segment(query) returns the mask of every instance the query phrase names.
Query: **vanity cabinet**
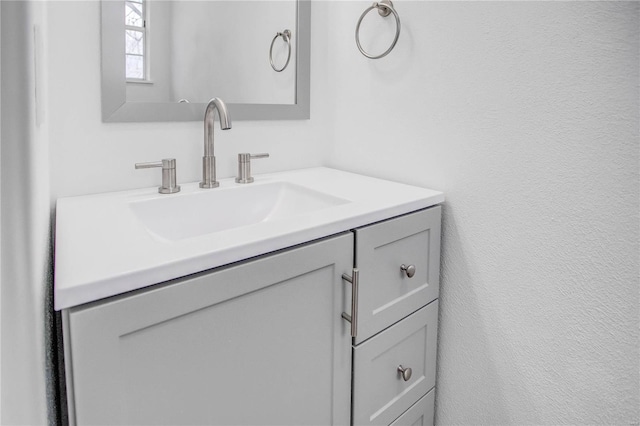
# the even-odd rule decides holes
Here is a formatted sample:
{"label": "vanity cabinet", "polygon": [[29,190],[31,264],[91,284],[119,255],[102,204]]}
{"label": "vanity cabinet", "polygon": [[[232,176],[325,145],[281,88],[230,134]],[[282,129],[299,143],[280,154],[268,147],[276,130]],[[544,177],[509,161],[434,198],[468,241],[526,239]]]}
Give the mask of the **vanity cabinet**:
{"label": "vanity cabinet", "polygon": [[[435,390],[440,253],[441,208],[437,206],[353,230],[356,237],[356,264],[360,277],[358,301],[358,330],[353,342],[353,407],[352,416],[354,425],[367,425],[412,424],[420,418],[424,425],[433,424],[433,397]],[[411,375],[401,373],[401,369],[411,369]],[[418,404],[430,392],[431,397]],[[411,408],[411,413],[404,413]]]}
{"label": "vanity cabinet", "polygon": [[[337,235],[121,295],[63,310],[63,319],[69,417],[72,424],[256,424],[300,425],[433,424],[440,243],[440,209],[439,205]],[[351,275],[354,268],[359,271],[358,320],[357,337],[351,337],[351,325],[341,314],[351,312],[352,285],[342,278],[343,274]],[[400,366],[411,369],[411,377],[398,371]]]}
{"label": "vanity cabinet", "polygon": [[345,302],[345,287],[341,278],[342,273],[351,269],[353,261],[353,234],[347,233],[335,237],[179,280],[134,293],[65,310],[65,337],[70,421],[79,425],[98,424],[140,425],[145,424],[246,424],[259,425],[348,424],[350,416],[351,337],[349,325],[341,317]]}

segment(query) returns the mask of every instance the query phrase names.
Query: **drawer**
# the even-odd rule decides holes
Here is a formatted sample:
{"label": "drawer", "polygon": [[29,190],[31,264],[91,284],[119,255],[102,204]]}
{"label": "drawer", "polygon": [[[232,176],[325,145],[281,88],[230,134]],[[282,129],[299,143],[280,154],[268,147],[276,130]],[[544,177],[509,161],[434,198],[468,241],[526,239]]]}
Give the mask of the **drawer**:
{"label": "drawer", "polygon": [[434,406],[435,388],[430,391],[390,425],[391,426],[433,426],[434,422]]}
{"label": "drawer", "polygon": [[[405,319],[358,346],[354,347],[353,374],[353,425],[387,425],[396,419],[431,389],[435,386],[437,331],[438,301],[436,300]],[[413,369],[411,377],[405,381],[398,370],[399,365]]]}
{"label": "drawer", "polygon": [[[439,291],[440,240],[441,226],[441,206],[431,208],[372,225],[356,229],[356,266],[360,272],[358,308],[358,333],[354,343],[358,344],[400,320],[438,297]],[[415,273],[411,278],[401,269],[401,265],[415,265]]]}

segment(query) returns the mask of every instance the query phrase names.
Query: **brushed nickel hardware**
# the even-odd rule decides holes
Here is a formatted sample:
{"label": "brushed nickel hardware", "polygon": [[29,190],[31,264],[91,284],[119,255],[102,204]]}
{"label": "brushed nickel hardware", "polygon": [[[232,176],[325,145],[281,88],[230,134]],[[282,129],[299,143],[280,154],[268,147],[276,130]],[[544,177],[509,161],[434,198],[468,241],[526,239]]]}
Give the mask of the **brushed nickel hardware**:
{"label": "brushed nickel hardware", "polygon": [[209,101],[205,111],[204,122],[204,154],[202,164],[203,175],[202,180],[199,184],[200,188],[215,188],[219,186],[219,182],[216,181],[216,168],[214,152],[214,111],[218,112],[220,123],[220,128],[223,130],[231,129],[231,122],[226,105],[220,98],[214,98]]}
{"label": "brushed nickel hardware", "polygon": [[176,193],[180,191],[180,187],[176,181],[176,160],[172,158],[170,159],[165,159],[155,162],[135,163],[135,169],[156,168],[162,168],[162,185],[158,187],[158,192],[164,194]]}
{"label": "brushed nickel hardware", "polygon": [[352,294],[351,315],[343,312],[342,314],[342,318],[351,323],[351,335],[353,338],[357,337],[357,328],[358,306],[358,297],[359,275],[359,271],[357,268],[353,268],[352,272],[352,276],[345,274],[342,275],[342,279],[352,284]]}
{"label": "brushed nickel hardware", "polygon": [[397,369],[401,376],[404,381],[409,381],[412,375],[412,369],[408,367],[406,368],[405,368],[401,365],[399,365]]}
{"label": "brushed nickel hardware", "polygon": [[256,154],[244,153],[238,153],[238,175],[235,180],[235,182],[240,183],[251,183],[255,180],[251,175],[251,159],[269,158],[269,154],[267,153]]}
{"label": "brushed nickel hardware", "polygon": [[[291,31],[288,29],[286,29],[282,32],[277,32],[273,39],[271,43],[269,54],[270,63],[273,70],[277,72],[281,72],[286,69],[289,63],[291,56],[292,47],[291,46]],[[287,44],[288,50],[288,54],[287,59],[285,63],[282,68],[278,69],[275,65],[273,59],[273,50],[274,44],[278,37],[282,37]]]}
{"label": "brushed nickel hardware", "polygon": [[408,266],[404,264],[403,263],[400,267],[401,270],[405,272],[405,273],[408,278],[412,278],[415,275],[416,269],[415,265],[410,264]]}
{"label": "brushed nickel hardware", "polygon": [[[400,35],[401,25],[400,20],[391,0],[382,0],[379,2],[375,2],[362,13],[357,23],[355,34],[356,43],[359,50],[365,57],[372,59],[378,59],[387,55],[392,51],[396,44]],[[386,51],[378,55],[373,55],[366,52],[361,46],[359,33],[360,31],[360,26],[364,17],[373,9],[377,9],[380,16],[385,17],[392,13],[394,15],[396,23],[396,33],[391,45]]]}

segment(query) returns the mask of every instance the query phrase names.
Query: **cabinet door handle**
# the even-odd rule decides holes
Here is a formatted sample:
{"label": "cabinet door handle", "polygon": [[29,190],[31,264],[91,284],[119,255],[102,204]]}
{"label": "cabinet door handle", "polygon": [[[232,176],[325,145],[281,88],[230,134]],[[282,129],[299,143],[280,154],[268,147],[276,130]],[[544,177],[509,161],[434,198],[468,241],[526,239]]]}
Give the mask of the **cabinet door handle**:
{"label": "cabinet door handle", "polygon": [[416,269],[415,265],[410,264],[408,266],[404,264],[403,263],[400,267],[401,270],[405,272],[406,276],[409,278],[413,277],[415,275]]}
{"label": "cabinet door handle", "polygon": [[411,377],[412,373],[412,369],[408,367],[406,368],[405,368],[401,365],[399,365],[397,369],[404,381],[409,381]]}
{"label": "cabinet door handle", "polygon": [[351,335],[353,338],[357,337],[357,328],[358,306],[358,297],[359,275],[359,270],[355,267],[352,272],[352,276],[345,274],[342,275],[342,279],[352,284],[352,294],[351,315],[344,312],[342,314],[342,318],[351,323]]}

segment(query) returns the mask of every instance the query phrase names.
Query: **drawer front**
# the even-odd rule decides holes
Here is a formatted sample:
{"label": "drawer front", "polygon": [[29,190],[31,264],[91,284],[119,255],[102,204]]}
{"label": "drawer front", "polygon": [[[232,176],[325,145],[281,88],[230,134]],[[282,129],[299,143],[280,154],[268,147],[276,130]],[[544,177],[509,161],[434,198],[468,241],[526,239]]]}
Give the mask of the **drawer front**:
{"label": "drawer front", "polygon": [[390,425],[391,426],[433,426],[434,422],[434,406],[435,388],[430,391]]}
{"label": "drawer front", "polygon": [[[353,425],[387,425],[396,419],[431,389],[435,386],[438,302],[436,300],[405,319],[358,346],[354,348],[353,407]],[[411,376],[406,382],[398,370],[399,365],[413,370]]]}
{"label": "drawer front", "polygon": [[[360,280],[358,306],[358,335],[354,343],[358,344],[400,320],[438,297],[439,291],[440,240],[441,224],[441,206],[436,206],[428,209],[365,227],[356,230],[356,266],[360,271]],[[411,277],[401,269],[402,265],[415,267],[415,274]]]}

